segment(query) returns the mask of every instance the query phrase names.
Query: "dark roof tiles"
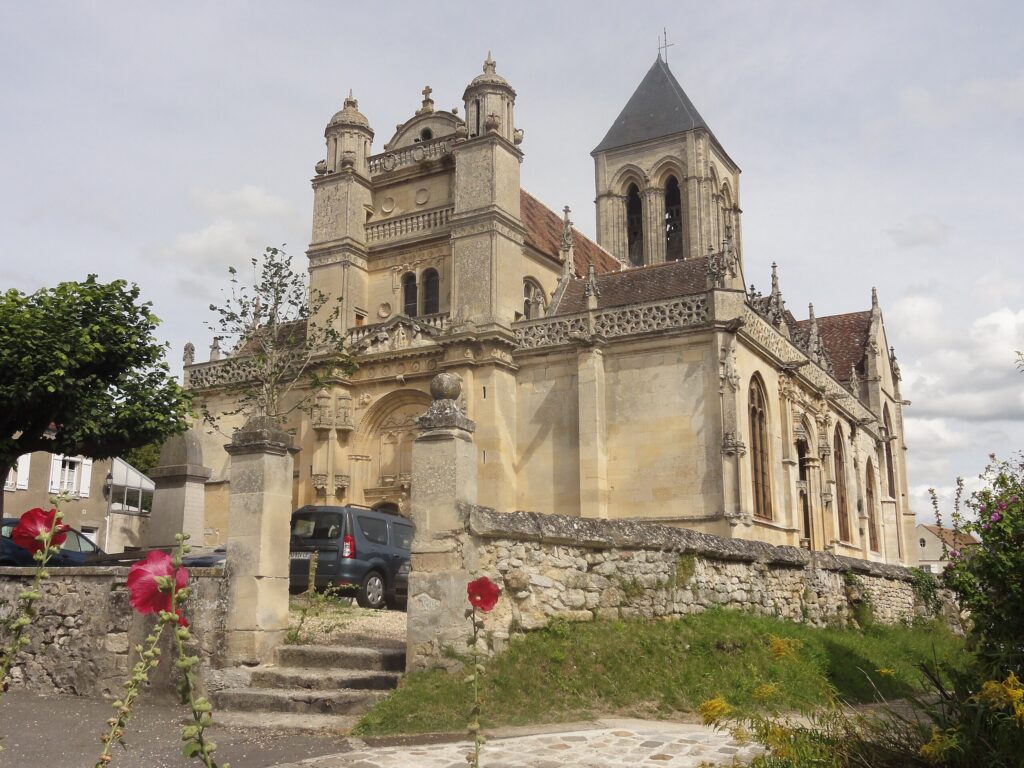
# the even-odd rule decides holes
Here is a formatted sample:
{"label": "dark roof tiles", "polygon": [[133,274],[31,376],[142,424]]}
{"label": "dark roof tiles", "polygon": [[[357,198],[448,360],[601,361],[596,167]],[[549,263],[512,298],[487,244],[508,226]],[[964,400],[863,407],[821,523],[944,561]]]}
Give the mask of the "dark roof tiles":
{"label": "dark roof tiles", "polygon": [[592,153],[605,151],[699,128],[711,131],[665,63],[659,56],[605,136]]}
{"label": "dark roof tiles", "polygon": [[[618,273],[598,274],[595,278],[599,293],[598,308],[603,309],[666,299],[707,291],[707,261],[706,256],[691,260],[677,261],[629,269]],[[587,302],[585,293],[586,279],[569,280],[557,306],[553,308],[555,314],[569,314],[587,310]]]}

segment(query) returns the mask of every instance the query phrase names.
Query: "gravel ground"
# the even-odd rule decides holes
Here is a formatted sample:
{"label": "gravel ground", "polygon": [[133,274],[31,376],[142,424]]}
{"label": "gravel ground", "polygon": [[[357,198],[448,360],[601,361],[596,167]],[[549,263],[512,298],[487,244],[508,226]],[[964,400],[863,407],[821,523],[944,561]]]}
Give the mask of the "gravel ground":
{"label": "gravel ground", "polygon": [[[348,603],[344,600],[332,600],[321,597],[311,601],[306,595],[292,596],[290,626],[299,633],[294,642],[304,644],[344,644],[356,635],[364,645],[371,643],[385,645],[404,644],[406,637],[406,614],[404,610],[375,610],[359,608],[354,602]],[[304,608],[306,612],[305,618],[301,617]]]}

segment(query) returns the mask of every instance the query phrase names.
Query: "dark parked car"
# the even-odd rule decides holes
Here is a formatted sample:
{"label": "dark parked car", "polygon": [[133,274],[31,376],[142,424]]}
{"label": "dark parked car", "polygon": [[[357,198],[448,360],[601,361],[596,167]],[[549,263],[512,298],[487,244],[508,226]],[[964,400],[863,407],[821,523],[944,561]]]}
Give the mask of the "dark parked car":
{"label": "dark parked car", "polygon": [[223,564],[226,558],[226,546],[221,545],[212,550],[199,552],[187,555],[182,558],[183,565],[191,567],[211,567]]}
{"label": "dark parked car", "polygon": [[363,607],[380,608],[386,605],[393,607],[403,602],[407,597],[410,556],[414,527],[408,520],[397,515],[368,508],[348,505],[344,506],[305,506],[293,512],[291,523],[291,561],[290,582],[292,589],[307,589],[309,561],[313,551],[318,552],[316,587],[339,586],[348,591],[354,591],[358,603]]}
{"label": "dark parked car", "polygon": [[[72,529],[67,534],[59,553],[50,558],[47,566],[80,566],[92,564],[92,560],[105,554],[101,550],[81,533]],[[20,547],[11,540],[11,533],[18,522],[19,518],[3,518],[0,522],[0,566],[14,566],[33,567],[36,563],[31,552]]]}

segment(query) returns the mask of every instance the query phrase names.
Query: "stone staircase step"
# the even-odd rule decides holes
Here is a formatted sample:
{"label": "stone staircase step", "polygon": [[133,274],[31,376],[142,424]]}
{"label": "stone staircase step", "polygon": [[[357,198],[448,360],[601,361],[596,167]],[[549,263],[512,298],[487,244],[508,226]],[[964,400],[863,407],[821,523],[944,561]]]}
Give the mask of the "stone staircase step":
{"label": "stone staircase step", "polygon": [[379,699],[386,695],[384,691],[339,689],[305,690],[278,688],[240,688],[222,690],[212,694],[216,708],[237,712],[279,712],[310,714],[357,714],[367,710]]}
{"label": "stone staircase step", "polygon": [[214,716],[214,727],[258,729],[267,729],[292,733],[347,735],[359,719],[359,715],[343,715],[277,712],[253,712],[219,711]]}
{"label": "stone staircase step", "polygon": [[401,675],[400,672],[344,669],[332,669],[305,667],[261,667],[253,670],[250,680],[250,686],[254,688],[277,688],[317,690],[331,689],[386,690],[396,688]]}
{"label": "stone staircase step", "polygon": [[277,648],[277,659],[279,667],[287,667],[368,670],[403,672],[405,668],[405,649],[384,649],[346,646],[286,645]]}

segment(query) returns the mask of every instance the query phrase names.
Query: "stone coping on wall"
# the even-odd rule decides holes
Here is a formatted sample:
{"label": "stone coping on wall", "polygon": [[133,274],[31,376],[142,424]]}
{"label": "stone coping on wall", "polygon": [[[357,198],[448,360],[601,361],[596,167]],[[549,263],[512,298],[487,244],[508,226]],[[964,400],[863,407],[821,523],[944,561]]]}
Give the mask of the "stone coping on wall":
{"label": "stone coping on wall", "polygon": [[[49,566],[47,569],[50,579],[58,578],[64,576],[122,576],[126,578],[130,570],[130,566],[91,566],[57,567]],[[193,567],[186,566],[190,576],[203,577],[217,577],[225,575],[223,566],[215,566]],[[35,567],[22,567],[0,566],[0,576],[32,577],[35,573]]]}
{"label": "stone coping on wall", "polygon": [[827,571],[848,572],[910,582],[914,574],[909,568],[836,555],[826,552],[813,552],[796,547],[773,545],[758,541],[741,539],[729,539],[684,528],[648,522],[586,518],[519,511],[507,514],[487,507],[462,504],[459,509],[472,535],[486,539],[508,539],[600,549],[655,549],[695,555],[715,560],[753,562],[802,568],[808,567]]}

